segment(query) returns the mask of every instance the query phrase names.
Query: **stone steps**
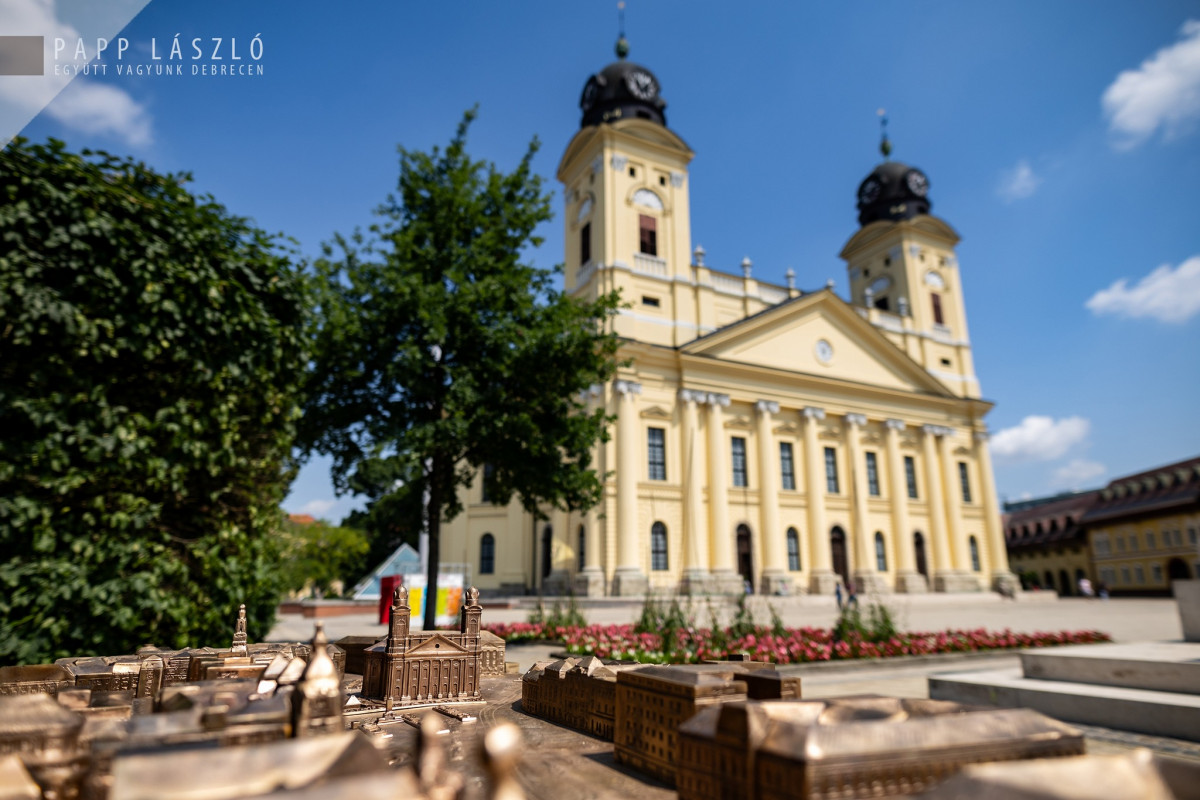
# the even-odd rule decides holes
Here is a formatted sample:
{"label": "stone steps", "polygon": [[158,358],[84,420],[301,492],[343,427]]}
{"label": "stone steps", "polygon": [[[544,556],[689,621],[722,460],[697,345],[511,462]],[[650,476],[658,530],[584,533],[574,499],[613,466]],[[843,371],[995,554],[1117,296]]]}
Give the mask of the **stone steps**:
{"label": "stone steps", "polygon": [[[981,705],[1030,708],[1064,721],[1200,742],[1200,694],[1186,694],[1181,692],[1028,677],[1018,668],[938,674],[928,678],[930,698]],[[1113,662],[1110,676],[1124,671],[1120,662]],[[1079,660],[1054,665],[1055,670],[1065,669]],[[1136,680],[1141,683],[1152,671],[1144,669]],[[1099,671],[1098,665],[1092,665],[1092,672]]]}
{"label": "stone steps", "polygon": [[1160,642],[1156,643],[1122,643],[1089,645],[1022,652],[1020,656],[1025,677],[1037,679],[1200,695],[1200,643]]}

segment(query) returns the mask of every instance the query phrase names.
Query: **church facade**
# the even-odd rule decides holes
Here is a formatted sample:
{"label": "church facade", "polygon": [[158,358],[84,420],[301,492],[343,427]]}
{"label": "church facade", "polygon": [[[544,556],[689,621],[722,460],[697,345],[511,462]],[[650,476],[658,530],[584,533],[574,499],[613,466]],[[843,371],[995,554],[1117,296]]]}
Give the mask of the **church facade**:
{"label": "church facade", "polygon": [[465,512],[442,527],[442,557],[471,565],[475,584],[489,590],[636,596],[649,589],[697,592],[830,593],[839,582],[867,592],[977,591],[1011,581],[983,419],[993,404],[981,398],[974,372],[952,227],[930,213],[929,181],[921,171],[886,158],[859,186],[859,226],[841,251],[851,279],[848,302],[827,288],[801,292],[789,270],[785,286],[759,281],[748,258],[734,274],[706,265],[702,247],[691,247],[688,166],[694,153],[667,124],[658,81],[650,71],[626,59],[619,43],[619,59],[588,79],[581,98],[582,123],[557,167],[565,198],[565,290],[584,299],[618,289],[626,305],[613,322],[628,363],[609,385],[591,387],[587,401],[617,417],[610,441],[598,447],[598,470],[608,475],[602,503],[585,513],[550,512],[549,520],[536,520],[517,504],[491,505],[479,481],[463,497]]}

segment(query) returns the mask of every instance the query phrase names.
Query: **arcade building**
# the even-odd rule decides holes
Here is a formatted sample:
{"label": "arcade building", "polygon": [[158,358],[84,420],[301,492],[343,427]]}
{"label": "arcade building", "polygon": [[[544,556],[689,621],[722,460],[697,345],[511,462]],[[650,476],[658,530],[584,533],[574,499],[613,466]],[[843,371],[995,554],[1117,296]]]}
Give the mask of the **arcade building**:
{"label": "arcade building", "polygon": [[931,182],[921,170],[889,159],[890,147],[884,139],[884,160],[866,176],[857,189],[858,223],[840,253],[849,274],[850,298],[842,299],[828,287],[804,292],[789,269],[784,286],[757,279],[748,258],[732,273],[710,266],[690,230],[690,163],[695,153],[668,124],[660,83],[651,71],[627,59],[628,45],[620,40],[617,60],[587,78],[580,99],[581,123],[557,166],[565,200],[565,290],[584,299],[618,289],[626,305],[612,321],[628,363],[610,384],[592,387],[587,401],[617,417],[610,441],[598,447],[598,470],[609,475],[602,502],[586,512],[555,512],[538,521],[517,503],[494,505],[484,496],[481,480],[464,493],[462,515],[442,525],[442,558],[471,565],[473,583],[486,591],[637,595],[647,591],[832,593],[836,584],[855,584],[859,592],[976,592],[1011,582],[984,420],[993,403],[982,399],[975,373],[953,227],[932,213]]}

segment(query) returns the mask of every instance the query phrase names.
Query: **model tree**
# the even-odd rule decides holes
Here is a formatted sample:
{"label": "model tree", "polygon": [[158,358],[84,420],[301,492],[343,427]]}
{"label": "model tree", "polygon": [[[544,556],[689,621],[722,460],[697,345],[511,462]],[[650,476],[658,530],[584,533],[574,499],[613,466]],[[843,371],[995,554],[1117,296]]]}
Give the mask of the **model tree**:
{"label": "model tree", "polygon": [[[614,295],[586,304],[554,290],[554,273],[523,262],[528,249],[542,243],[534,231],[551,217],[549,197],[531,168],[536,139],[515,170],[507,174],[466,154],[466,136],[474,112],[468,112],[448,147],[428,153],[401,149],[398,191],[380,207],[369,235],[336,238],[316,267],[319,282],[312,378],[301,431],[308,449],[332,455],[335,487],[362,491],[375,502],[371,513],[405,512],[417,497],[425,498],[428,539],[428,577],[425,628],[434,628],[440,524],[461,511],[458,493],[486,463],[487,491],[494,502],[505,503],[517,494],[526,510],[539,515],[547,505],[581,509],[597,503],[602,483],[591,468],[591,448],[605,433],[607,419],[601,410],[587,411],[579,392],[613,375],[617,342],[604,325],[618,302]],[[377,502],[400,489],[399,502]]]}
{"label": "model tree", "polygon": [[303,366],[305,285],[274,240],[208,198],[194,197],[184,186],[187,176],[164,176],[130,160],[101,153],[72,154],[59,141],[35,146],[18,138],[0,153],[0,509],[0,663],[35,662],[67,655],[128,653],[141,644],[179,646],[227,642],[239,603],[246,603],[251,635],[265,635],[280,593],[273,561]]}

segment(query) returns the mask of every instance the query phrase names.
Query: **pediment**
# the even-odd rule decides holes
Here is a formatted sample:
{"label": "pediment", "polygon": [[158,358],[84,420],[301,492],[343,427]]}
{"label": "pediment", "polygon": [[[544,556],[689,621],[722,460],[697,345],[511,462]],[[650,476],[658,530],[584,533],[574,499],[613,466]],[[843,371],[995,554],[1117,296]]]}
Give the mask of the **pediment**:
{"label": "pediment", "polygon": [[832,292],[822,291],[786,302],[687,344],[682,349],[685,353],[893,390],[950,396],[949,390]]}
{"label": "pediment", "polygon": [[448,656],[463,655],[469,653],[465,648],[440,633],[433,633],[423,641],[407,650],[407,656]]}
{"label": "pediment", "polygon": [[672,415],[671,412],[664,408],[656,405],[641,411],[639,416],[644,418],[667,419],[671,419]]}

